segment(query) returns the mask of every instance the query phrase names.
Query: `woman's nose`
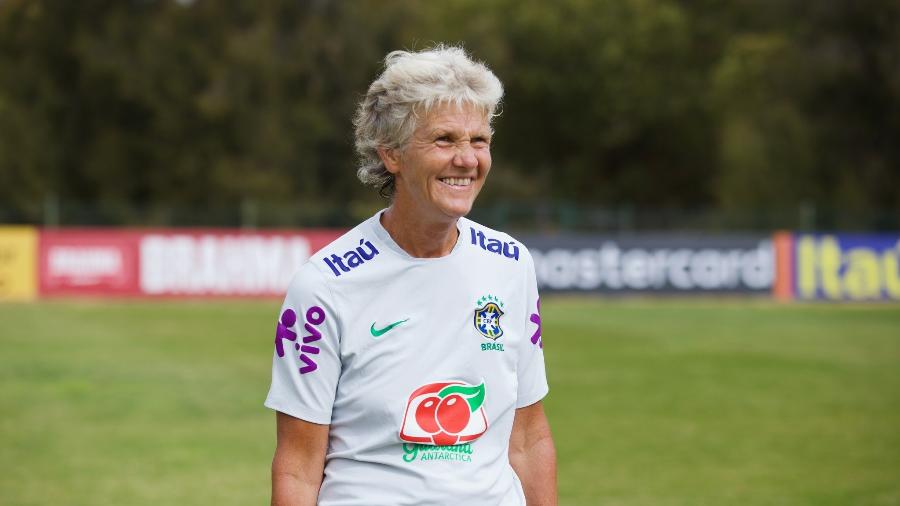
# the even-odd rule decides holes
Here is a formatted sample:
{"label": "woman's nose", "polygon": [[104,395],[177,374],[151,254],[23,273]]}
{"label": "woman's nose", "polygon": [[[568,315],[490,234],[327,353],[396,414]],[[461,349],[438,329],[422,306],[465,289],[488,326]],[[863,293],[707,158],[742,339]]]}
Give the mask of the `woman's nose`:
{"label": "woman's nose", "polygon": [[454,164],[457,166],[467,168],[474,168],[478,166],[478,161],[475,155],[475,151],[469,142],[457,144],[456,154],[454,158]]}

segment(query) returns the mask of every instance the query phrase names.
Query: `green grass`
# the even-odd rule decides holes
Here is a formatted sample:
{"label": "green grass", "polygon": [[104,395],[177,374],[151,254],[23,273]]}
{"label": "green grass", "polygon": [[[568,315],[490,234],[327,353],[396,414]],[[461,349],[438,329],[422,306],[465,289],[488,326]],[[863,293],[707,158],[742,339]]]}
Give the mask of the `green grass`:
{"label": "green grass", "polygon": [[[545,401],[558,447],[561,505],[887,505],[900,504],[900,306],[777,305],[754,300],[608,300],[547,298],[543,303],[545,348],[552,394]],[[274,442],[274,416],[260,405],[268,388],[272,333],[278,302],[54,302],[0,307],[0,503],[14,505],[265,504],[268,500],[270,460]]]}

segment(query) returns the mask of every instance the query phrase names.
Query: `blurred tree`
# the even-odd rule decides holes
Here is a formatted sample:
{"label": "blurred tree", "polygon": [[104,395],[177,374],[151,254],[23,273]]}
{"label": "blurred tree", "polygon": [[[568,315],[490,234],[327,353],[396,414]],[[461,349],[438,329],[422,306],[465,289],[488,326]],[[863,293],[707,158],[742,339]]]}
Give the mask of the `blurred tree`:
{"label": "blurred tree", "polygon": [[[179,207],[237,209],[242,202],[286,203],[299,212],[282,220],[289,225],[302,216],[317,216],[320,223],[350,223],[383,203],[355,180],[351,117],[356,103],[378,71],[385,52],[399,48],[421,49],[437,42],[461,42],[498,73],[508,90],[495,144],[495,170],[484,197],[492,203],[510,199],[570,201],[593,206],[663,209],[716,208],[735,214],[778,208],[791,216],[798,204],[818,210],[819,226],[883,227],[900,221],[900,66],[900,4],[890,0],[750,1],[625,0],[618,2],[513,0],[433,2],[238,0],[87,0],[75,3],[46,0],[4,0],[0,2],[0,208],[20,220],[38,222],[47,197],[93,203],[112,222],[167,222],[167,211]],[[135,206],[158,210],[159,216],[133,214]],[[778,226],[778,217],[759,221],[758,226]]]}
{"label": "blurred tree", "polygon": [[591,2],[568,0],[555,3],[551,10],[541,1],[489,3],[502,32],[494,35],[505,40],[505,56],[495,66],[508,87],[504,113],[499,124],[498,151],[522,173],[538,179],[544,195],[602,205],[702,205],[711,199],[708,182],[712,166],[708,147],[711,133],[703,104],[703,75],[689,65],[691,42],[688,21],[679,5],[663,0],[639,0],[623,2]]}
{"label": "blurred tree", "polygon": [[816,175],[822,180],[823,194],[819,204],[827,213],[822,225],[829,227],[863,226],[869,228],[897,227],[900,214],[900,75],[900,3],[890,0],[828,0],[802,6],[804,24],[796,31],[798,43],[811,63],[811,70],[816,86],[801,99],[813,124],[817,126],[814,142],[819,155],[816,160]]}
{"label": "blurred tree", "polygon": [[812,201],[817,196],[820,185],[814,175],[810,126],[797,101],[805,86],[805,65],[782,35],[747,35],[734,38],[726,50],[713,75],[713,95],[720,123],[719,140],[720,169],[716,183],[719,203],[724,210],[733,212],[765,206],[786,209],[799,201]]}

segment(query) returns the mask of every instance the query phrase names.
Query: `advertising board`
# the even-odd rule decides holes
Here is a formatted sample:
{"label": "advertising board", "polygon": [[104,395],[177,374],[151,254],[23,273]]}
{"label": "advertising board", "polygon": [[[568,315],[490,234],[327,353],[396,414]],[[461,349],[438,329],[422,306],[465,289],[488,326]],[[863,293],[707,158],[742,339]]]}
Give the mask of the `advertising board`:
{"label": "advertising board", "polygon": [[40,277],[40,294],[46,296],[148,296],[152,297],[253,296],[282,296],[293,273],[314,252],[340,235],[342,231],[261,232],[213,230],[154,230],[148,231],[89,229],[45,230],[40,235],[38,260]]}
{"label": "advertising board", "polygon": [[312,253],[338,236],[340,232],[282,233],[251,233],[173,232],[144,233],[139,240],[140,267],[139,286],[142,294],[154,296],[280,296],[284,294],[292,275],[309,257]]}
{"label": "advertising board", "polygon": [[40,283],[40,293],[47,296],[76,295],[103,296],[108,295],[138,295],[137,274],[138,270],[137,233],[126,231],[87,229],[68,229],[64,230],[43,230],[40,235],[39,263]]}
{"label": "advertising board", "polygon": [[798,234],[793,236],[793,288],[795,298],[801,300],[857,301],[900,300],[900,234]]}
{"label": "advertising board", "polygon": [[771,237],[762,235],[694,236],[679,234],[653,234],[629,236],[538,236],[526,237],[522,240],[534,256],[536,274],[539,287],[542,291],[587,292],[611,294],[644,293],[755,293],[766,294],[772,291],[775,275],[775,257]]}
{"label": "advertising board", "polygon": [[36,269],[37,247],[37,230],[31,227],[0,227],[0,301],[26,301],[33,300],[37,293],[37,274]]}
{"label": "advertising board", "polygon": [[[576,292],[602,294],[770,294],[780,300],[870,301],[900,300],[900,234],[799,234],[779,232],[771,236],[760,234],[720,235],[662,234],[608,235],[539,235],[522,237],[532,254],[539,288],[544,292]],[[343,230],[253,231],[205,229],[201,230],[172,230],[48,229],[39,232],[29,227],[4,227],[0,229],[0,300],[29,300],[39,296],[231,297],[282,296],[295,270],[315,252],[342,234]]]}

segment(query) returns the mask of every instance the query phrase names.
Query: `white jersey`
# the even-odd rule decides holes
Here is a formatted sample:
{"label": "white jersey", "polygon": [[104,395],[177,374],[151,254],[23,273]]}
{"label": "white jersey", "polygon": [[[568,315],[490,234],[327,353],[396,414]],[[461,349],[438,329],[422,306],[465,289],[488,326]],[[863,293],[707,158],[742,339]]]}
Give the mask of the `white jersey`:
{"label": "white jersey", "polygon": [[525,505],[522,487],[508,460],[509,439],[515,411],[543,399],[548,390],[544,367],[537,291],[532,258],[525,248],[509,236],[464,219],[458,220],[459,239],[448,256],[425,259],[411,257],[395,243],[379,221],[380,212],[316,253],[296,274],[290,284],[277,327],[271,386],[265,406],[310,422],[330,425],[324,477],[318,500],[318,505]]}

